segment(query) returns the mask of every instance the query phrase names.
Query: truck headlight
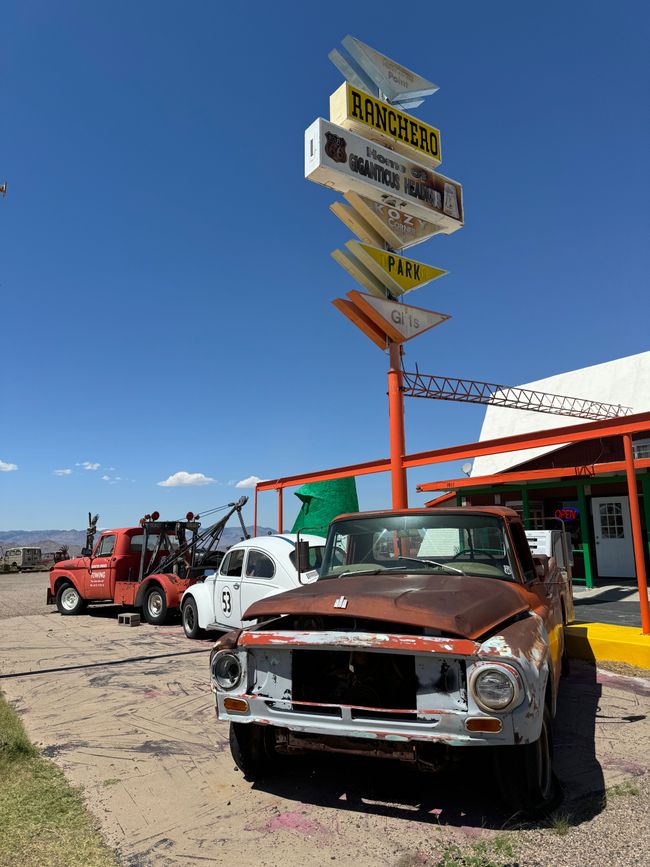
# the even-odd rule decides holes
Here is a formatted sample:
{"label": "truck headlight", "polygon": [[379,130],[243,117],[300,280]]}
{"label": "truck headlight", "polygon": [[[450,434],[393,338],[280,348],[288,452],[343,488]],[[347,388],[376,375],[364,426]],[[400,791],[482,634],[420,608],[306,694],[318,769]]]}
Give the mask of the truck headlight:
{"label": "truck headlight", "polygon": [[212,664],[212,674],[216,683],[222,690],[227,691],[235,689],[241,681],[243,672],[242,665],[237,654],[230,651],[224,651],[217,654],[214,658]]}
{"label": "truck headlight", "polygon": [[489,711],[503,711],[517,703],[522,693],[520,680],[515,671],[504,666],[479,666],[474,672],[470,679],[470,683],[473,694],[479,706]]}

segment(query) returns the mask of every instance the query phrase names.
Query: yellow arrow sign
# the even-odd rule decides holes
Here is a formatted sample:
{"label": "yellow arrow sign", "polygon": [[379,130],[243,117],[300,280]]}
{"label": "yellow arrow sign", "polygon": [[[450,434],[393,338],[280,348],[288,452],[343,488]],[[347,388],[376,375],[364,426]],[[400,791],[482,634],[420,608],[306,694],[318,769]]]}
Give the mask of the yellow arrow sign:
{"label": "yellow arrow sign", "polygon": [[395,253],[386,251],[355,241],[350,241],[346,245],[349,250],[379,281],[385,285],[390,293],[394,295],[400,295],[420,287],[448,273],[447,271],[402,257]]}

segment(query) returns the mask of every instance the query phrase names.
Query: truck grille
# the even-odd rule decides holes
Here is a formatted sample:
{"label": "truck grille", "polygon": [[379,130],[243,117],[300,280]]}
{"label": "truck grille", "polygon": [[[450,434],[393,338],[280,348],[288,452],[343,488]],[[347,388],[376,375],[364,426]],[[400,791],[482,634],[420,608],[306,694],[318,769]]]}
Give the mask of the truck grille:
{"label": "truck grille", "polygon": [[[295,703],[293,709],[302,713],[321,713],[329,711],[321,705],[345,705],[355,707],[354,715],[358,718],[378,718],[380,712],[387,712],[391,718],[402,720],[410,718],[416,719],[417,695],[417,683],[415,671],[415,660],[412,655],[350,650],[294,650],[292,656],[292,698]],[[411,713],[399,713],[403,710]]]}

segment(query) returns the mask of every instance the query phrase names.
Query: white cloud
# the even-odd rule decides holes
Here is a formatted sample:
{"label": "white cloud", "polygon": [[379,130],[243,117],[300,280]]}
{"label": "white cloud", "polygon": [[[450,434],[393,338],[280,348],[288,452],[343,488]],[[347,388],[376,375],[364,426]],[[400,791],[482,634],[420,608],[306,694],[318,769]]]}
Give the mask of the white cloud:
{"label": "white cloud", "polygon": [[111,479],[112,478],[108,475],[106,474],[102,476],[101,479],[105,481],[110,481]]}
{"label": "white cloud", "polygon": [[66,469],[57,469],[53,471],[53,474],[60,477],[67,476],[71,475],[73,471],[69,468],[64,468]]}
{"label": "white cloud", "polygon": [[235,486],[238,488],[254,488],[261,479],[254,475],[248,477],[237,482]]}
{"label": "white cloud", "polygon": [[82,461],[84,462],[76,463],[76,466],[80,466],[86,470],[94,471],[99,469],[101,465],[99,463],[87,461]]}
{"label": "white cloud", "polygon": [[7,472],[15,471],[19,468],[16,464],[4,462],[5,461],[0,460],[0,472]]}
{"label": "white cloud", "polygon": [[216,483],[215,479],[206,476],[202,473],[190,473],[186,471],[180,471],[170,475],[166,480],[156,483],[160,486],[168,487],[183,486],[202,486]]}

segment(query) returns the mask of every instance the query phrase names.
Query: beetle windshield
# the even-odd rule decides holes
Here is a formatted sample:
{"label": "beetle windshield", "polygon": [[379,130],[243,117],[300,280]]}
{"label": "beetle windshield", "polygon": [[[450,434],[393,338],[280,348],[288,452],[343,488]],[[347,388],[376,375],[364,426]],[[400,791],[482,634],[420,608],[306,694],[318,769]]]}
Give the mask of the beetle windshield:
{"label": "beetle windshield", "polygon": [[514,561],[503,522],[494,516],[473,513],[449,514],[425,514],[373,516],[340,520],[332,523],[325,549],[321,576],[336,576],[344,573],[385,571],[424,572],[435,574],[465,574],[512,580],[516,573]]}

